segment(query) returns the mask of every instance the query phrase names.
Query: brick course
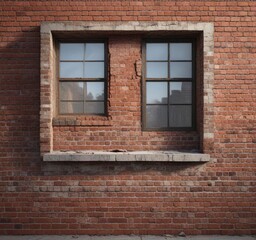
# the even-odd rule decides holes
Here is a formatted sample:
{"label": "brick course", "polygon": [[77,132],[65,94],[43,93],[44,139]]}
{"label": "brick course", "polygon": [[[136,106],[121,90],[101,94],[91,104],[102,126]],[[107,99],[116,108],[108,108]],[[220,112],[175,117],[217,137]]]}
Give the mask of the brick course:
{"label": "brick course", "polygon": [[[0,32],[0,156],[1,160],[0,179],[0,234],[177,234],[182,231],[188,234],[256,234],[255,192],[256,128],[255,108],[256,96],[256,40],[256,3],[252,1],[107,1],[0,1]],[[161,162],[133,163],[126,162],[112,163],[44,163],[40,156],[40,124],[49,129],[49,122],[40,120],[40,33],[40,24],[45,21],[101,21],[106,23],[112,21],[153,21],[214,22],[214,76],[212,96],[214,96],[213,113],[212,133],[207,137],[214,137],[206,149],[213,159],[208,163],[165,163]],[[140,36],[133,35],[129,37],[113,36],[109,38],[109,50],[112,57],[110,62],[111,74],[110,96],[116,96],[110,103],[109,109],[116,113],[115,118],[97,118],[97,125],[94,118],[77,126],[61,124],[58,119],[53,119],[53,143],[50,135],[46,135],[44,140],[45,151],[49,150],[51,144],[56,149],[79,149],[85,145],[95,149],[123,148],[124,144],[132,150],[146,150],[158,148],[167,149],[198,148],[202,135],[193,133],[154,133],[140,131],[139,90],[140,78],[139,74],[140,62]],[[137,61],[138,67],[137,72],[134,65]],[[49,108],[50,101],[44,107]],[[96,126],[89,126],[92,121]],[[129,105],[125,104],[129,97]]]}

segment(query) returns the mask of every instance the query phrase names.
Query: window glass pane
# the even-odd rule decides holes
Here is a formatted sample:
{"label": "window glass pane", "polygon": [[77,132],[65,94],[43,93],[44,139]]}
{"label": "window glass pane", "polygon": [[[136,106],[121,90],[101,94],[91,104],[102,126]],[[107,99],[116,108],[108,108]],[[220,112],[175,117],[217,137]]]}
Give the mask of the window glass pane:
{"label": "window glass pane", "polygon": [[83,83],[81,82],[61,82],[60,85],[60,100],[83,100]]}
{"label": "window glass pane", "polygon": [[104,60],[104,44],[102,43],[89,43],[85,44],[85,60]]}
{"label": "window glass pane", "polygon": [[168,60],[168,44],[166,43],[150,43],[146,44],[146,60]]}
{"label": "window glass pane", "polygon": [[78,43],[63,43],[61,44],[60,45],[60,60],[83,60],[84,54],[84,44]]}
{"label": "window glass pane", "polygon": [[166,78],[168,77],[168,73],[167,62],[166,63],[158,62],[147,62],[146,68],[147,66],[146,77],[149,78]]}
{"label": "window glass pane", "polygon": [[190,62],[171,62],[170,65],[170,74],[171,78],[192,78],[192,63]]}
{"label": "window glass pane", "polygon": [[192,83],[188,82],[171,82],[170,85],[170,103],[173,104],[191,104],[192,102]]}
{"label": "window glass pane", "polygon": [[104,78],[104,62],[85,62],[84,65],[84,77],[87,78]]}
{"label": "window glass pane", "polygon": [[82,78],[83,76],[83,63],[81,62],[61,62],[60,65],[60,78]]}
{"label": "window glass pane", "polygon": [[148,106],[146,108],[146,126],[149,128],[162,128],[167,127],[167,106],[155,105]]}
{"label": "window glass pane", "polygon": [[85,86],[85,92],[86,100],[104,100],[104,83],[102,82],[87,82]]}
{"label": "window glass pane", "polygon": [[170,46],[170,59],[173,60],[192,60],[192,44],[190,43],[171,43]]}
{"label": "window glass pane", "polygon": [[86,102],[85,105],[85,113],[90,114],[104,114],[104,102]]}
{"label": "window glass pane", "polygon": [[165,82],[147,82],[147,91],[146,95],[147,97],[146,102],[152,104],[154,104],[159,103],[157,104],[163,103],[167,104],[167,89],[168,91],[167,83]]}
{"label": "window glass pane", "polygon": [[61,102],[60,105],[60,113],[63,114],[67,113],[71,114],[76,113],[83,113],[83,102]]}
{"label": "window glass pane", "polygon": [[175,105],[177,106],[169,106],[169,123],[170,127],[192,127],[192,106],[179,106]]}

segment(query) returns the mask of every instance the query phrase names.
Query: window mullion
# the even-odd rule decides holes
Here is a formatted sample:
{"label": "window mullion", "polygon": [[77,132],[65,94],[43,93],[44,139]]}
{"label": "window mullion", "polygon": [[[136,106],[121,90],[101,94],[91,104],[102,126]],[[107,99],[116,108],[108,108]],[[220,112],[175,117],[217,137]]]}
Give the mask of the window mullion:
{"label": "window mullion", "polygon": [[83,85],[83,111],[85,114],[85,102],[86,98],[85,96],[85,92],[86,88],[85,90],[86,85],[85,87],[86,83],[84,80]]}
{"label": "window mullion", "polygon": [[[170,127],[169,124],[169,106],[170,98],[169,100],[170,94],[170,80],[168,80],[167,83],[167,89],[168,87],[167,92],[167,124],[168,128]],[[170,43],[168,43],[168,63],[167,61],[168,67],[168,79],[170,79]]]}
{"label": "window mullion", "polygon": [[[84,88],[87,88],[87,84],[84,80],[83,82],[83,113],[87,112],[85,110],[86,103],[85,105],[86,98],[85,94],[85,90],[88,90]],[[85,76],[85,58],[86,44],[84,43],[83,59],[83,79]]]}

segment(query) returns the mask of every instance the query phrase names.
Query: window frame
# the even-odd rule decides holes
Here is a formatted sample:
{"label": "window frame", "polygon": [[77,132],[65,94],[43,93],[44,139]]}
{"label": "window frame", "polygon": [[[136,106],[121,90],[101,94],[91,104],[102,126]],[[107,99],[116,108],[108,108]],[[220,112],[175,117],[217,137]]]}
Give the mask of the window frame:
{"label": "window frame", "polygon": [[[92,39],[88,38],[84,39],[77,38],[79,39],[68,39],[64,38],[66,39],[56,39],[56,92],[57,96],[56,97],[56,110],[57,116],[107,116],[108,114],[108,108],[107,104],[108,94],[108,68],[109,66],[108,61],[109,63],[108,54],[108,43],[107,39],[101,39],[103,38],[97,39]],[[60,44],[62,44],[63,43],[85,44],[92,43],[100,43],[104,44],[104,78],[60,78]],[[79,113],[61,113],[60,110],[60,105],[61,101],[60,94],[60,83],[62,82],[82,82],[83,84],[89,82],[103,82],[104,84],[104,99],[101,101],[94,101],[97,102],[103,102],[104,106],[104,113],[85,113],[87,112]],[[83,98],[83,103],[85,103],[87,99]],[[82,63],[86,62],[83,59]]]}
{"label": "window frame", "polygon": [[[196,117],[197,110],[196,112],[197,94],[196,92],[197,88],[197,73],[196,75],[197,69],[196,70],[197,62],[197,57],[196,55],[197,51],[196,47],[197,43],[196,42],[196,38],[188,37],[190,38],[183,38],[174,36],[163,39],[164,38],[147,38],[142,40],[142,106],[142,130],[145,131],[195,131],[197,128],[196,123],[197,115]],[[192,75],[191,80],[183,80],[186,78],[177,78],[174,80],[168,77],[164,78],[147,78],[146,76],[147,66],[146,68],[147,63],[146,56],[146,43],[168,43],[168,60],[163,62],[168,62],[168,76],[170,71],[170,63],[171,61],[169,55],[169,50],[170,43],[192,43],[192,60],[191,58],[192,66]],[[189,105],[187,104],[169,104],[169,96],[170,90],[169,86],[170,82],[192,82],[192,97],[191,106],[192,110],[191,121],[191,127],[169,127],[169,106],[174,105]],[[167,119],[168,127],[152,128],[146,126],[146,110],[147,104],[146,100],[147,96],[146,87],[148,81],[151,82],[165,82],[168,84],[167,97],[167,103],[162,105],[167,107]],[[185,62],[182,59],[181,62]]]}

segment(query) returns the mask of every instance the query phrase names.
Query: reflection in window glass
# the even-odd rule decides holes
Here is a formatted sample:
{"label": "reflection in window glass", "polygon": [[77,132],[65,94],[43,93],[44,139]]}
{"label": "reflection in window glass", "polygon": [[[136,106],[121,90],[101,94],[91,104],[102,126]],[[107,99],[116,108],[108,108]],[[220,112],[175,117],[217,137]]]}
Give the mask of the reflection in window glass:
{"label": "reflection in window glass", "polygon": [[171,78],[192,78],[192,63],[190,62],[171,62],[170,65],[170,74]]}
{"label": "reflection in window glass", "polygon": [[148,82],[147,85],[147,91],[146,95],[147,97],[147,101],[146,99],[147,104],[154,104],[159,103],[157,104],[163,103],[167,103],[167,92],[168,88],[167,87],[167,83],[165,82]]}
{"label": "reflection in window glass", "polygon": [[190,43],[171,43],[170,46],[170,60],[192,60],[192,44]]}
{"label": "reflection in window glass", "polygon": [[86,61],[91,60],[104,60],[104,44],[102,43],[89,43],[85,44],[85,59]]}
{"label": "reflection in window glass", "polygon": [[163,62],[147,62],[147,69],[146,74],[147,78],[167,78],[168,76],[168,67],[167,62],[161,63]]}
{"label": "reflection in window glass", "polygon": [[63,114],[72,114],[76,113],[78,114],[83,113],[83,102],[61,102],[60,105],[60,113]]}
{"label": "reflection in window glass", "polygon": [[166,43],[148,43],[146,46],[146,59],[147,61],[152,60],[154,61],[159,60],[168,60],[168,44]]}
{"label": "reflection in window glass", "polygon": [[83,100],[83,83],[81,82],[61,82],[60,85],[60,100]]}
{"label": "reflection in window glass", "polygon": [[102,82],[87,82],[86,85],[85,90],[86,100],[104,100],[104,83]]}
{"label": "reflection in window glass", "polygon": [[60,78],[82,78],[83,76],[83,63],[81,62],[61,62],[60,65]]}
{"label": "reflection in window glass", "polygon": [[60,114],[94,114],[101,115],[105,113],[105,86],[106,82],[105,75],[106,68],[105,63],[105,43],[60,43],[59,75],[59,105],[58,109]]}
{"label": "reflection in window glass", "polygon": [[178,105],[172,105],[170,106],[169,107],[169,126],[172,127],[192,127],[192,109],[191,105],[186,106]]}
{"label": "reflection in window glass", "polygon": [[60,60],[80,60],[82,61],[84,57],[84,44],[80,43],[64,43],[60,44]]}
{"label": "reflection in window glass", "polygon": [[145,83],[146,81],[145,92],[146,96],[142,99],[145,99],[145,116],[143,116],[144,124],[146,124],[146,128],[158,129],[187,128],[191,128],[192,126],[193,92],[194,87],[193,84],[195,81],[193,71],[194,62],[192,42],[170,42],[166,43],[164,42],[146,43],[145,49],[143,48],[145,56]]}
{"label": "reflection in window glass", "polygon": [[172,104],[191,104],[192,102],[192,83],[190,82],[171,82],[170,85],[170,90],[169,103]]}
{"label": "reflection in window glass", "polygon": [[104,112],[104,103],[102,102],[87,102],[85,105],[85,113],[90,114],[103,114]]}
{"label": "reflection in window glass", "polygon": [[87,78],[104,78],[104,62],[85,62],[84,65],[84,77]]}
{"label": "reflection in window glass", "polygon": [[167,127],[168,123],[167,122],[167,106],[155,105],[148,105],[146,108],[146,124],[148,128],[163,128]]}

